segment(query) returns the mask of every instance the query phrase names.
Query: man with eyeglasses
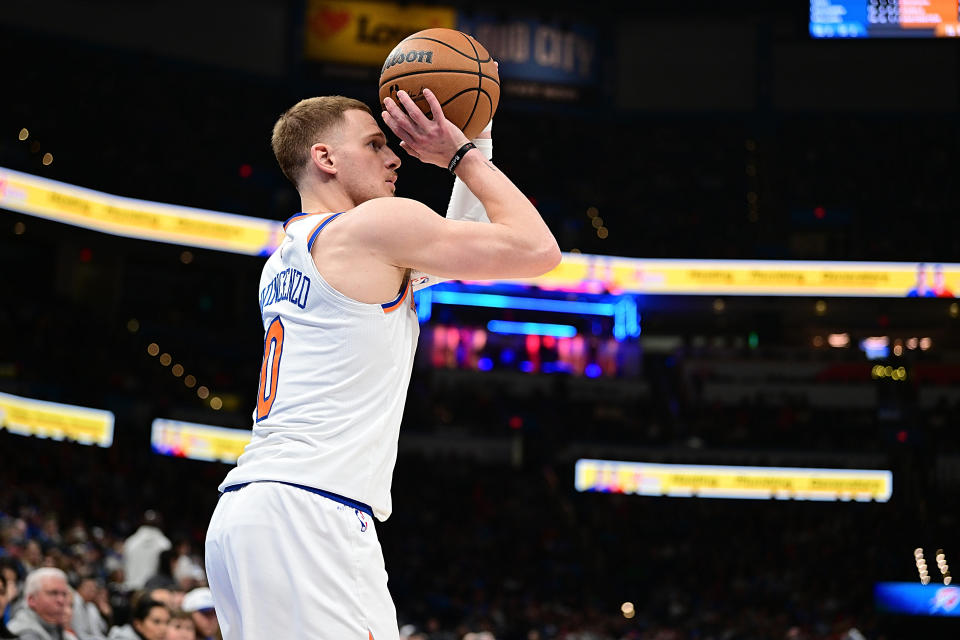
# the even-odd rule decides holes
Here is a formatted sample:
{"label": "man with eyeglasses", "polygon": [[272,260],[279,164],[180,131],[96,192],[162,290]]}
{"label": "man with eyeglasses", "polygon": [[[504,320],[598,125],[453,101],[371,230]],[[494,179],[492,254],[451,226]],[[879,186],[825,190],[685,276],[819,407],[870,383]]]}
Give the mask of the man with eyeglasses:
{"label": "man with eyeglasses", "polygon": [[41,568],[33,571],[26,578],[24,589],[27,606],[19,609],[9,623],[9,630],[21,640],[63,640],[65,636],[61,622],[64,618],[68,601],[71,597],[66,575],[61,570],[53,568]]}

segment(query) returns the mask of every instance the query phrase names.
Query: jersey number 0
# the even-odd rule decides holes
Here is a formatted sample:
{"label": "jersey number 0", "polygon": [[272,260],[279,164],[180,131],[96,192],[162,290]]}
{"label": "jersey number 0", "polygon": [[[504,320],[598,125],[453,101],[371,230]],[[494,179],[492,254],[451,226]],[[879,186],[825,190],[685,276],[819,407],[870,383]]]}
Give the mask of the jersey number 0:
{"label": "jersey number 0", "polygon": [[263,360],[261,365],[257,403],[257,422],[266,418],[269,414],[275,400],[278,386],[278,376],[284,338],[284,328],[279,316],[270,323],[265,335]]}

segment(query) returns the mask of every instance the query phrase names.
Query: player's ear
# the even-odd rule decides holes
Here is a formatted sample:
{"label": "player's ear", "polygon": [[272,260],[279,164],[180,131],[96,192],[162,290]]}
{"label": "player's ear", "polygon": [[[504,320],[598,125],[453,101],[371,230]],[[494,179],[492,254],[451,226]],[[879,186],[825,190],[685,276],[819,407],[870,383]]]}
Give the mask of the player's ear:
{"label": "player's ear", "polygon": [[324,143],[316,143],[310,149],[310,157],[312,164],[325,174],[333,175],[337,173],[337,169],[335,163],[331,146]]}

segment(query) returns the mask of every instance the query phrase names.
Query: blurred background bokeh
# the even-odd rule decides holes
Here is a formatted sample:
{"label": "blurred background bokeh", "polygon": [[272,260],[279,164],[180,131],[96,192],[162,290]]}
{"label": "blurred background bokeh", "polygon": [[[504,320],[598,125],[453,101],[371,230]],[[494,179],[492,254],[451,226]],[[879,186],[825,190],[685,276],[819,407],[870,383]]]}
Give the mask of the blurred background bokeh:
{"label": "blurred background bokeh", "polygon": [[[934,553],[960,558],[957,500],[960,489],[960,318],[957,303],[945,297],[832,297],[812,291],[810,296],[634,294],[640,335],[615,335],[612,323],[569,313],[436,304],[421,326],[421,342],[407,401],[394,484],[394,515],[378,528],[404,637],[431,640],[639,640],[956,637],[950,618],[900,615],[877,607],[876,582],[920,582],[914,549],[925,549],[933,584],[943,582]],[[300,98],[333,93],[358,97],[376,109],[379,62],[404,35],[429,26],[450,26],[474,33],[500,62],[503,91],[494,126],[495,160],[537,205],[566,253],[620,258],[960,263],[960,50],[946,25],[958,22],[957,2],[935,3],[947,18],[928,28],[889,26],[924,3],[783,1],[500,2],[361,3],[348,0],[254,0],[133,3],[5,0],[0,16],[0,58],[4,63],[0,121],[0,167],[121,196],[275,220],[297,213],[300,201],[275,164],[268,138],[277,116]],[[228,464],[163,455],[151,446],[151,426],[159,418],[249,431],[263,345],[256,297],[262,257],[111,235],[0,208],[0,393],[105,410],[116,418],[109,448],[0,432],[0,557],[20,579],[39,565],[62,567],[76,587],[84,576],[96,579],[113,625],[128,622],[132,587],[124,576],[123,546],[149,508],[163,515],[161,528],[173,545],[157,566],[175,592],[202,586],[202,538]],[[574,464],[581,458],[680,464],[892,470],[894,492],[887,502],[672,498],[574,490]],[[405,157],[396,192],[445,211],[451,180],[446,172]],[[555,322],[559,315],[577,336],[499,334],[488,321]],[[810,22],[840,4],[864,6],[864,22]],[[567,295],[522,287],[526,297],[589,301],[617,293],[601,288]]]}

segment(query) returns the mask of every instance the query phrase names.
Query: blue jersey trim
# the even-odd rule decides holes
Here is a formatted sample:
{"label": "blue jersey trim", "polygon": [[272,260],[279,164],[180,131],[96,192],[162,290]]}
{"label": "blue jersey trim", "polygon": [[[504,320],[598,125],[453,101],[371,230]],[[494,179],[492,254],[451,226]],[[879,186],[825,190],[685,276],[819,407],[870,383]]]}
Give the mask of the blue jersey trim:
{"label": "blue jersey trim", "polygon": [[322,222],[317,227],[311,235],[308,241],[307,246],[308,251],[310,251],[315,241],[317,236],[323,229],[329,223],[344,212],[339,212],[329,217]]}
{"label": "blue jersey trim", "polygon": [[311,215],[311,214],[303,212],[301,212],[293,215],[284,222],[283,225],[284,228],[291,223],[294,219],[305,216]]}
{"label": "blue jersey trim", "polygon": [[[364,503],[330,492],[321,489],[293,483],[281,481],[257,481],[260,482],[275,482],[304,490],[316,494],[352,508],[357,509],[373,517],[374,517],[371,507]],[[252,483],[243,483],[226,487],[222,493],[236,491]]]}
{"label": "blue jersey trim", "polygon": [[408,291],[409,287],[409,281],[407,281],[402,290],[394,300],[390,302],[386,303],[382,303],[381,306],[385,311],[390,311],[394,309],[403,299],[406,295]]}

